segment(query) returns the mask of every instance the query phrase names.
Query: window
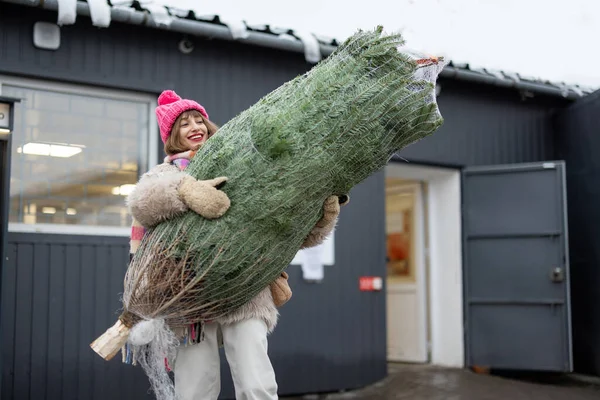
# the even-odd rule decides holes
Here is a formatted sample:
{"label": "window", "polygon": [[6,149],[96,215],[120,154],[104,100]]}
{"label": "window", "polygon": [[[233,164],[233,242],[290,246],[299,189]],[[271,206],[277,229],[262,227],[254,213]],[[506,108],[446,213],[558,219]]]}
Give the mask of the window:
{"label": "window", "polygon": [[[151,100],[141,96],[128,98],[121,95],[91,89],[39,86],[22,84],[18,82],[1,84],[2,95],[23,99],[15,108],[15,123],[12,146],[9,222],[12,230],[42,230],[52,226],[57,232],[68,231],[72,233],[90,231],[90,227],[121,228],[124,235],[132,221],[125,204],[125,197],[147,167],[150,143],[148,139],[152,123]],[[95,233],[102,233],[100,229],[91,229]]]}

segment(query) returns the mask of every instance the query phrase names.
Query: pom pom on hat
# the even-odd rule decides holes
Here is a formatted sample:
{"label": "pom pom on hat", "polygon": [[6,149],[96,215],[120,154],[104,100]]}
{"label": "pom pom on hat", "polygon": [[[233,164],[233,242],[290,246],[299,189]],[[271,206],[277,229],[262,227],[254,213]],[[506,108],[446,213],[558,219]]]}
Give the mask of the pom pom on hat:
{"label": "pom pom on hat", "polygon": [[181,100],[181,97],[178,95],[172,90],[166,90],[161,93],[161,94],[158,99],[158,105],[160,106],[174,103],[175,102]]}
{"label": "pom pom on hat", "polygon": [[204,118],[208,120],[209,117],[204,107],[193,100],[183,99],[172,90],[164,90],[158,98],[158,106],[155,111],[160,130],[161,139],[165,143],[171,133],[172,128],[175,121],[183,112],[191,110],[196,110],[201,113]]}

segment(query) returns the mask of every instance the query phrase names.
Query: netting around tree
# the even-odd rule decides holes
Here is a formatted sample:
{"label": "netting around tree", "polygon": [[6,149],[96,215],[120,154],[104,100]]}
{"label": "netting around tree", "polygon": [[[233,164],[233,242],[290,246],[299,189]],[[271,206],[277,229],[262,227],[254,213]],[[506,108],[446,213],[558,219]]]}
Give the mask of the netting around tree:
{"label": "netting around tree", "polygon": [[327,196],[347,194],[351,188],[384,166],[395,152],[435,131],[443,123],[435,99],[435,81],[444,63],[437,59],[415,58],[413,54],[398,51],[404,43],[401,35],[386,35],[379,29],[357,33],[311,70],[276,89],[226,124],[199,151],[185,171],[198,180],[226,176],[230,179],[223,188],[231,200],[231,207],[221,219],[208,220],[190,211],[182,216],[161,224],[148,232],[127,271],[123,301],[127,317],[134,320],[161,318],[173,326],[214,319],[237,309],[270,284],[289,264],[312,228],[322,215],[322,205]]}

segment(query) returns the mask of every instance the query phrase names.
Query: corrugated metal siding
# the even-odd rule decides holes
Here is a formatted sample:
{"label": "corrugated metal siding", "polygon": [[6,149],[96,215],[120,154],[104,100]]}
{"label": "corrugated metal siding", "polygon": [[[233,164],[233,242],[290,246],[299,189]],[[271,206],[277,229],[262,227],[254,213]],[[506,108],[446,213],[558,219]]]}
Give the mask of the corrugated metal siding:
{"label": "corrugated metal siding", "polygon": [[2,304],[3,350],[2,399],[95,399],[120,398],[143,399],[149,385],[139,369],[128,367],[117,360],[105,363],[88,348],[91,341],[115,322],[119,305],[118,296],[123,290],[122,283],[128,257],[128,239],[79,236],[15,234],[9,235],[9,244],[3,273]]}
{"label": "corrugated metal siding", "polygon": [[445,80],[440,80],[442,90],[438,98],[439,106],[445,121],[443,126],[434,134],[404,149],[399,155],[413,162],[419,162],[460,166],[489,165],[542,161],[554,158],[553,129],[550,116],[552,109],[564,107],[567,103],[560,99],[548,99],[536,98],[522,101],[517,91]]}
{"label": "corrugated metal siding", "polygon": [[600,212],[598,208],[600,201],[600,194],[598,183],[600,179],[600,160],[596,152],[600,147],[600,92],[579,101],[556,116],[557,138],[557,157],[566,160],[568,210],[571,276],[572,315],[574,364],[577,372],[600,376],[600,290],[600,249],[598,245],[600,238]]}

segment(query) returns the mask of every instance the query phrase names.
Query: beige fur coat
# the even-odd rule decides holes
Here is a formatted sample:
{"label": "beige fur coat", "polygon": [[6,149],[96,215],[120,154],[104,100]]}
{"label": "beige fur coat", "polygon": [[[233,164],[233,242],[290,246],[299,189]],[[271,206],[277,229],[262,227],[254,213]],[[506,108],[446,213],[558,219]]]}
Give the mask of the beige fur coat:
{"label": "beige fur coat", "polygon": [[[199,205],[191,204],[188,185],[182,190],[182,183],[185,177],[189,181],[189,175],[174,165],[168,163],[164,163],[155,167],[143,175],[132,192],[128,197],[127,204],[134,219],[134,224],[138,223],[144,227],[149,228],[185,212],[190,209],[197,210]],[[275,328],[279,315],[277,308],[274,304],[270,288],[267,287],[246,304],[230,314],[220,318],[217,322],[221,324],[227,324],[253,318],[259,318],[265,320],[270,333]],[[332,196],[326,200],[323,209],[323,216],[310,233],[303,244],[303,248],[316,246],[325,240],[334,228],[338,218],[340,205],[337,196]],[[137,246],[132,241],[132,252],[135,252]]]}

